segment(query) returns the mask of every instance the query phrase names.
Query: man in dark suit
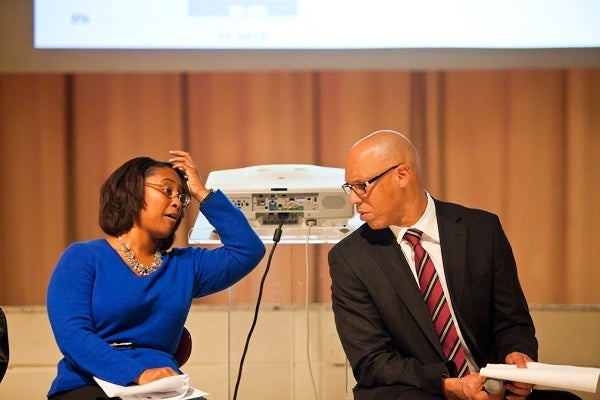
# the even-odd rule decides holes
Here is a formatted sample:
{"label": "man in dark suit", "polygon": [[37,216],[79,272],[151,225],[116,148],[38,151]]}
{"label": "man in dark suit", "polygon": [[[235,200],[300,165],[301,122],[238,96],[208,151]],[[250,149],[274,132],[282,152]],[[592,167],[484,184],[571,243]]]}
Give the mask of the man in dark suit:
{"label": "man in dark suit", "polygon": [[[332,248],[328,256],[332,281],[332,303],[337,330],[357,382],[354,392],[355,400],[380,399],[472,399],[579,398],[566,392],[533,390],[532,384],[506,381],[497,394],[488,393],[484,386],[485,379],[477,372],[488,363],[505,363],[525,367],[527,362],[537,359],[537,343],[534,326],[519,282],[513,253],[497,216],[490,213],[436,200],[423,189],[418,152],[406,137],[394,131],[377,131],[359,141],[351,148],[346,161],[344,187],[365,224]],[[403,237],[409,227],[422,232],[421,243],[437,272],[456,332],[460,351],[464,351],[461,365],[469,368],[461,377],[452,355],[445,353],[419,285],[414,263],[416,251]]]}

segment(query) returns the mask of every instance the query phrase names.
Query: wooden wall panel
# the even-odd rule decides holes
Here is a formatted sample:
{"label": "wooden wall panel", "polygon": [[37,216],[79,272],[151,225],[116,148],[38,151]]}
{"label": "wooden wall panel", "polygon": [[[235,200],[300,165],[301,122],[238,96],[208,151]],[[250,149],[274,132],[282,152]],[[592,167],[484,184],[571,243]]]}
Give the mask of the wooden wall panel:
{"label": "wooden wall panel", "polygon": [[[411,131],[413,94],[412,87],[413,74],[406,71],[325,71],[318,74],[319,134],[319,154],[318,158],[323,165],[344,168],[347,154],[350,148],[357,140],[374,131],[384,129],[394,129],[414,138],[421,132]],[[315,261],[316,269],[314,273],[319,283],[314,289],[316,301],[331,302],[330,288],[331,284],[327,259],[327,254],[332,245],[322,245],[315,250]]]}
{"label": "wooden wall panel", "polygon": [[600,70],[576,70],[567,72],[566,87],[566,113],[565,128],[566,132],[564,173],[566,177],[566,184],[559,188],[564,192],[566,212],[565,217],[565,227],[564,266],[566,273],[561,278],[568,292],[564,302],[579,303],[600,303],[600,291],[597,286],[600,281],[600,262],[595,252],[600,242],[600,210],[597,205],[600,201]]}
{"label": "wooden wall panel", "polygon": [[423,180],[425,185],[431,193],[435,193],[438,197],[443,198],[446,194],[446,182],[444,178],[445,162],[444,109],[445,89],[444,91],[445,77],[445,73],[432,71],[423,74],[423,90],[424,94],[423,109],[423,139],[419,147],[422,159],[427,160],[426,164],[422,166],[422,170]]}
{"label": "wooden wall panel", "polygon": [[564,158],[564,100],[563,74],[559,71],[516,71],[512,72],[448,73],[445,102],[446,107],[444,139],[446,146],[444,156],[447,172],[445,186],[448,199],[479,208],[487,209],[498,214],[513,246],[523,286],[530,302],[564,302],[568,296],[561,284],[566,273],[564,265],[561,228],[564,224],[564,170],[561,166]]}
{"label": "wooden wall panel", "polygon": [[[191,151],[197,155],[198,163],[206,177],[210,171],[267,164],[315,163],[315,145],[313,91],[312,74],[307,72],[289,73],[276,73],[256,72],[243,73],[191,74],[188,79],[189,141]],[[274,303],[289,303],[296,297],[294,291],[297,271],[302,271],[304,264],[303,257],[294,257],[298,254],[297,246],[281,246],[276,247],[263,301]],[[266,268],[267,256],[262,263],[231,291],[235,302],[255,303],[260,281]],[[220,293],[200,301],[207,303],[222,302],[227,295]]]}
{"label": "wooden wall panel", "polygon": [[443,119],[443,142],[444,166],[442,170],[445,188],[444,199],[479,208],[485,208],[497,213],[503,211],[505,169],[507,130],[505,117],[507,104],[506,77],[505,72],[447,72],[445,77]]}
{"label": "wooden wall panel", "polygon": [[189,106],[190,148],[199,154],[199,164],[205,171],[235,168],[261,164],[298,163],[314,163],[315,137],[313,130],[314,111],[312,101],[312,77],[310,73],[275,73],[258,72],[254,73],[235,73],[193,74],[189,76]]}
{"label": "wooden wall panel", "polygon": [[45,304],[47,282],[50,274],[67,240],[66,222],[72,215],[72,211],[66,207],[68,197],[72,195],[67,184],[64,160],[66,156],[65,115],[65,78],[60,75],[0,75],[0,140],[2,151],[0,174],[2,182],[0,208],[0,252],[2,260],[0,264],[0,305],[23,304]]}
{"label": "wooden wall panel", "polygon": [[364,136],[374,131],[382,129],[393,129],[410,136],[411,88],[411,74],[407,72],[351,71],[328,71],[319,73],[319,107],[320,118],[319,137],[320,151],[319,158],[323,164],[338,167],[344,167],[346,156],[351,145]]}
{"label": "wooden wall panel", "polygon": [[[143,154],[166,160],[170,148],[190,150],[204,175],[213,170],[274,163],[303,163],[343,167],[348,149],[358,139],[377,129],[396,129],[413,139],[422,154],[427,188],[436,197],[498,212],[514,247],[524,287],[531,303],[600,303],[600,295],[595,284],[600,277],[600,264],[588,251],[600,240],[598,203],[600,195],[597,173],[600,169],[600,70],[476,71],[341,71],[162,74],[154,73],[51,75],[0,75],[0,136],[4,152],[1,172],[4,179],[1,226],[3,262],[0,266],[0,305],[35,304],[44,303],[47,280],[59,254],[72,241],[102,236],[97,223],[98,189],[109,173],[129,158]],[[307,258],[303,244],[277,248],[263,301],[271,303],[304,302]],[[308,249],[309,288],[311,301],[330,302],[327,245]],[[266,260],[232,293],[238,302],[254,303]],[[197,216],[197,209],[190,207],[178,234],[177,245],[186,245],[186,234]],[[227,302],[226,291],[205,300],[210,304]],[[532,226],[522,230],[522,222]]]}
{"label": "wooden wall panel", "polygon": [[[175,74],[84,74],[75,76],[73,88],[73,147],[71,157],[73,172],[73,191],[76,195],[74,234],[79,240],[92,238],[104,235],[98,225],[98,202],[100,186],[112,171],[129,159],[138,156],[147,156],[164,160],[169,158],[168,150],[183,147],[184,143],[182,123],[182,93],[180,76]],[[184,234],[181,239],[178,243],[185,243]]]}
{"label": "wooden wall panel", "polygon": [[501,216],[507,234],[512,243],[524,290],[530,302],[539,303],[547,296],[563,303],[568,295],[561,286],[566,273],[564,259],[563,233],[565,209],[565,194],[563,190],[565,181],[564,156],[565,122],[563,73],[559,71],[520,71],[507,73],[507,88],[508,98],[506,120],[507,130],[505,134],[507,149],[502,160],[504,188],[503,200],[504,204]]}
{"label": "wooden wall panel", "polygon": [[[325,71],[318,73],[319,152],[318,159],[322,165],[344,168],[346,156],[350,148],[357,140],[374,131],[384,129],[394,129],[414,138],[420,132],[411,132],[412,90],[412,73],[404,71]],[[332,245],[322,245],[315,249],[315,263],[314,279],[318,281],[314,288],[315,301],[331,302],[329,269],[327,259],[327,254]]]}

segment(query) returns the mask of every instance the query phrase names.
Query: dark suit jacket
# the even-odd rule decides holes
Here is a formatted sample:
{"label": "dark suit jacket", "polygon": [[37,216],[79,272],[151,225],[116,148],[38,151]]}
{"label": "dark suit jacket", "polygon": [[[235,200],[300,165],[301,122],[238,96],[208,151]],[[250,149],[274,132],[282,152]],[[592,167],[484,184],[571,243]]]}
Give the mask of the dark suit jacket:
{"label": "dark suit jacket", "polygon": [[[442,396],[442,376],[452,375],[452,363],[447,363],[429,313],[414,277],[395,237],[390,229],[373,230],[365,224],[333,247],[329,254],[329,262],[332,281],[332,303],[337,330],[356,379],[355,399],[375,399],[382,390],[400,393],[405,390],[416,388]],[[435,200],[444,269],[452,303],[461,332],[480,368],[489,363],[503,363],[506,354],[518,350],[537,360],[537,344],[533,323],[519,282],[513,253],[497,216],[491,213]]]}

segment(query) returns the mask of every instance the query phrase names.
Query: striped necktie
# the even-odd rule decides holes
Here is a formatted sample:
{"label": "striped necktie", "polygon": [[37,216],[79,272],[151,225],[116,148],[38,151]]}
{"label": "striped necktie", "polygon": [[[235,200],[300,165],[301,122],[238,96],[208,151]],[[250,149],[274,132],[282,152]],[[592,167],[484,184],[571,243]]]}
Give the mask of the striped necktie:
{"label": "striped necktie", "polygon": [[464,350],[461,345],[453,319],[439,278],[432,261],[427,253],[421,245],[421,238],[422,232],[412,228],[407,230],[403,238],[414,248],[414,256],[415,266],[419,282],[420,290],[431,314],[435,329],[439,336],[443,350],[447,358],[455,363],[458,377],[461,377],[469,373]]}

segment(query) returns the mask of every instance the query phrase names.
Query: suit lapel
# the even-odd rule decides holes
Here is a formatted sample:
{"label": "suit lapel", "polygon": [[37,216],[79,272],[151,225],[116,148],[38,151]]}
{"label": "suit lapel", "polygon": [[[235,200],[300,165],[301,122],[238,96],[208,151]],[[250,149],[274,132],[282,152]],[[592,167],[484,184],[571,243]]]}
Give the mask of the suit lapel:
{"label": "suit lapel", "polygon": [[478,352],[477,343],[468,325],[462,323],[463,318],[461,305],[464,297],[467,265],[467,229],[465,225],[460,223],[461,215],[451,215],[447,213],[443,203],[436,201],[436,206],[438,226],[440,238],[442,256],[447,284],[457,321],[464,339],[467,341],[472,352]]}
{"label": "suit lapel", "polygon": [[439,354],[443,360],[445,357],[440,342],[432,322],[431,316],[427,308],[410,267],[396,239],[391,230],[387,229],[378,231],[371,231],[380,238],[378,242],[383,245],[373,246],[368,247],[374,259],[374,263],[381,269],[386,277],[391,283],[398,295],[398,298],[403,302],[424,335]]}
{"label": "suit lapel", "polygon": [[458,222],[459,218],[450,219],[443,215],[443,207],[436,203],[438,227],[440,238],[442,258],[444,266],[445,275],[451,298],[455,311],[460,310],[460,305],[463,299],[465,276],[466,278],[466,258],[467,238],[466,227]]}

